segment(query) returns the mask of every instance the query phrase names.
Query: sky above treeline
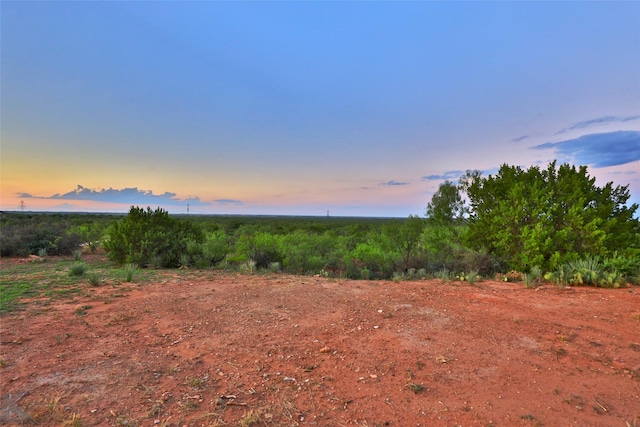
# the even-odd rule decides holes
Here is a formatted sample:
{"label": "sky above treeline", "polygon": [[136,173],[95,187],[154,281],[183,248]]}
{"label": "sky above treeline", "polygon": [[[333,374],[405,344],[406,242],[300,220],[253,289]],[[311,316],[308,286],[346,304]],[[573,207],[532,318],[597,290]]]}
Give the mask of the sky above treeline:
{"label": "sky above treeline", "polygon": [[586,166],[598,184],[630,185],[631,202],[640,203],[640,2],[161,2],[4,1],[0,4],[1,210],[126,212],[131,205],[161,207],[172,213],[306,215],[401,217],[424,214],[429,199],[445,179],[456,181],[467,169],[495,173],[501,164],[545,167],[552,160]]}

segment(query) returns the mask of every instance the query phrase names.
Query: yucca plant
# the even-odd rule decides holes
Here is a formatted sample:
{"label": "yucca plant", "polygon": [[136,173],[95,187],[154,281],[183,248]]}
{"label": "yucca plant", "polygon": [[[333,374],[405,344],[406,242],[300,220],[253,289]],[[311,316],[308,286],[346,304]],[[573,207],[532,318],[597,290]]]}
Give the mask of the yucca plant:
{"label": "yucca plant", "polygon": [[435,277],[436,277],[444,281],[446,281],[450,279],[450,273],[448,269],[445,268],[435,273]]}
{"label": "yucca plant", "polygon": [[163,260],[161,255],[155,254],[149,256],[148,262],[148,266],[151,268],[158,269],[162,268],[163,264]]}
{"label": "yucca plant", "polygon": [[181,255],[180,256],[180,261],[179,259],[181,269],[188,269],[191,264],[191,257],[187,254],[183,254]]}
{"label": "yucca plant", "polygon": [[473,285],[477,281],[481,278],[480,277],[477,270],[473,270],[468,273],[469,274],[464,275],[464,279]]}
{"label": "yucca plant", "polygon": [[597,285],[603,275],[602,265],[598,257],[587,256],[585,258],[575,261],[567,263],[567,269],[569,272],[569,276],[568,280],[571,284],[578,285],[586,284],[587,285]]}
{"label": "yucca plant", "polygon": [[526,288],[535,288],[539,283],[542,276],[542,272],[539,266],[534,266],[529,273],[522,273],[522,279],[525,284]]}

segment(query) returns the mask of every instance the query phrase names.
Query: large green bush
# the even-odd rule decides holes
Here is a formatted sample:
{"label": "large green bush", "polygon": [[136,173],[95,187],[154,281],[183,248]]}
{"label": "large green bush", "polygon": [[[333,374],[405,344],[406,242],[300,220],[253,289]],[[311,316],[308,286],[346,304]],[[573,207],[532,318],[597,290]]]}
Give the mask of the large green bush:
{"label": "large green bush", "polygon": [[180,265],[180,259],[186,252],[188,242],[202,243],[204,239],[204,234],[200,226],[188,220],[180,220],[170,217],[167,211],[160,208],[153,210],[149,207],[145,209],[132,206],[127,216],[123,219],[112,224],[107,233],[107,238],[103,245],[109,259],[120,264],[131,263],[141,265],[147,265],[151,260],[160,258],[161,265],[165,267],[176,267]]}
{"label": "large green bush", "polygon": [[282,262],[282,255],[279,250],[279,242],[277,236],[268,232],[256,231],[252,226],[238,229],[239,238],[238,236],[235,246],[235,253],[243,256],[247,259],[255,262],[255,267],[261,269],[267,269],[273,262]]}
{"label": "large green bush", "polygon": [[316,234],[299,230],[290,234],[282,236],[279,242],[279,250],[283,257],[283,266],[286,271],[298,274],[318,273],[322,271],[335,273],[344,270],[342,258],[344,252],[343,247],[343,238],[332,233],[327,232],[320,234]]}
{"label": "large green bush", "polygon": [[[639,244],[640,222],[633,217],[639,205],[625,206],[629,197],[628,186],[614,186],[611,182],[602,187],[595,186],[595,179],[588,175],[586,166],[577,167],[564,164],[558,167],[554,161],[545,169],[534,166],[526,170],[516,166],[503,165],[497,174],[484,177],[478,172],[469,172],[461,181],[459,186],[452,189],[450,184],[441,188],[432,200],[429,211],[433,222],[445,224],[451,231],[456,224],[467,223],[460,240],[469,248],[486,252],[516,270],[527,271],[536,265],[550,272],[562,264],[589,256],[610,257],[617,249],[634,250]],[[464,193],[469,203],[464,209],[460,205]]]}

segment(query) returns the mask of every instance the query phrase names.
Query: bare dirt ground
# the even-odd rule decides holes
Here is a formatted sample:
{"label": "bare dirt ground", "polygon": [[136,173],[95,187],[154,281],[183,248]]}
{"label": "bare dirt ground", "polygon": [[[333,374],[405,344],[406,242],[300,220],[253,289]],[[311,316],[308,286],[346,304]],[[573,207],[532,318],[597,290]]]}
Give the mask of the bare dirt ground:
{"label": "bare dirt ground", "polygon": [[346,280],[276,274],[246,275],[221,272],[165,272],[157,283],[88,286],[80,296],[43,306],[34,299],[25,309],[1,316],[2,419],[5,424],[154,426],[299,426],[640,426],[640,287],[613,290],[590,288],[562,289],[549,285],[533,290],[519,284],[484,281],[474,284],[430,280],[403,282]]}

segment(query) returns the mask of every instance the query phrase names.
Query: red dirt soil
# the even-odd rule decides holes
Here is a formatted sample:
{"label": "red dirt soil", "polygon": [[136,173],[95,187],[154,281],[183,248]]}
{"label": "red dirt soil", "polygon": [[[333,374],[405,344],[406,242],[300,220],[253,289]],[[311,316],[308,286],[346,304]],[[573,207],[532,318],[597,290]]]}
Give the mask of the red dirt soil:
{"label": "red dirt soil", "polygon": [[2,419],[6,425],[37,422],[41,425],[198,426],[218,425],[291,426],[640,426],[640,287],[612,290],[581,287],[562,289],[549,285],[533,290],[519,284],[485,281],[474,284],[428,280],[403,282],[346,280],[278,274],[246,275],[214,271],[198,272],[165,271],[157,283],[89,286],[73,301],[58,300],[45,307],[34,299],[22,310],[1,316]]}

